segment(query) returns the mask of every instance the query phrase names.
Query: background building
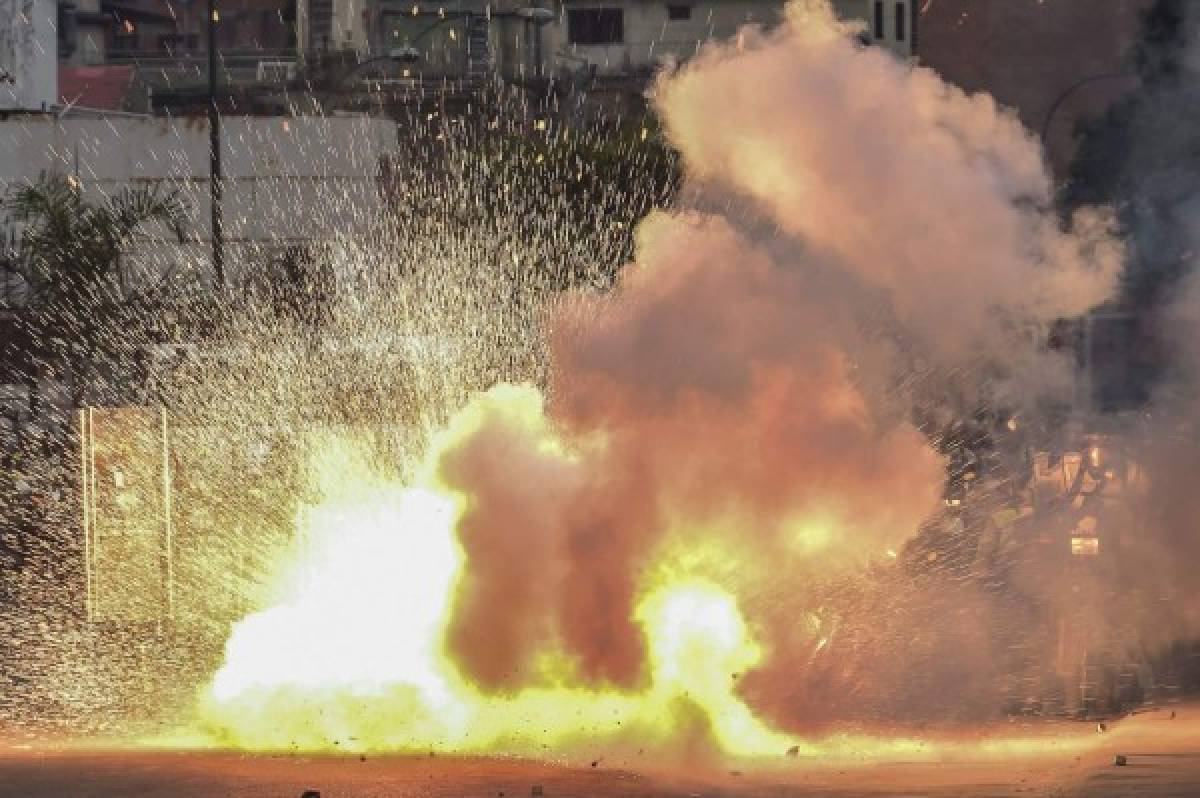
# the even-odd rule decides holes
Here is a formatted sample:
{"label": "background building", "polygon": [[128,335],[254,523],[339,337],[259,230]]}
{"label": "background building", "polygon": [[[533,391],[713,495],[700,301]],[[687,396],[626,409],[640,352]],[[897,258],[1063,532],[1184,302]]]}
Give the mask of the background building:
{"label": "background building", "polygon": [[[648,74],[662,63],[690,58],[706,42],[730,38],[745,24],[771,26],[780,22],[785,4],[779,0],[571,0],[549,3],[524,3],[514,0],[492,3],[470,0],[438,4],[403,0],[299,0],[297,23],[299,50],[310,53],[349,50],[363,57],[383,55],[401,46],[417,49],[421,63],[442,71],[465,70],[468,62],[479,63],[479,52],[470,57],[472,48],[486,47],[490,60],[503,76],[514,78],[561,74],[587,68],[603,75]],[[861,22],[865,40],[888,47],[907,57],[915,52],[917,13],[911,0],[835,0],[834,6],[843,17]],[[483,24],[473,28],[471,20],[480,20]]]}
{"label": "background building", "polygon": [[[543,93],[583,90],[640,97],[646,82],[660,66],[688,59],[707,42],[729,39],[744,25],[771,27],[783,19],[785,0],[462,0],[222,0],[216,32],[223,108],[242,113],[278,113],[299,99],[323,110],[376,108],[394,113],[398,106],[429,99],[430,93],[470,95],[499,82]],[[107,96],[116,83],[124,83],[127,93],[145,96],[98,102],[87,98],[88,107],[183,114],[202,111],[207,103],[207,8],[204,2],[171,3],[166,0],[36,0],[52,10],[63,67],[133,66],[137,75],[63,72],[70,79],[54,99],[63,105],[81,104],[81,86],[105,86],[98,92]],[[861,26],[863,42],[886,47],[907,58],[916,54],[919,16],[914,0],[832,0],[837,13]],[[382,100],[346,99],[345,95],[390,94]]]}
{"label": "background building", "polygon": [[921,63],[937,71],[949,82],[971,92],[986,91],[1002,105],[1014,108],[1024,124],[1035,133],[1044,134],[1049,160],[1057,176],[1062,177],[1075,152],[1077,122],[1103,113],[1115,100],[1138,85],[1127,57],[1140,31],[1139,15],[1153,0],[933,0],[925,3],[919,22],[919,54]]}
{"label": "background building", "polygon": [[[784,0],[449,0],[445,3],[402,0],[224,0],[218,29],[223,81],[236,85],[279,84],[300,75],[353,78],[334,89],[354,92],[358,79],[384,77],[394,80],[478,82],[496,75],[510,82],[632,79],[631,89],[663,63],[689,58],[704,42],[732,37],[743,24],[773,25],[783,16]],[[968,91],[985,91],[1016,111],[1029,129],[1046,135],[1051,164],[1060,175],[1073,154],[1076,122],[1098,114],[1135,85],[1126,56],[1138,30],[1138,15],[1151,0],[922,0],[830,0],[840,15],[861,25],[863,39],[925,64]],[[207,44],[204,2],[170,3],[165,0],[76,0],[58,3],[59,52],[68,65],[128,64],[136,66],[141,83],[157,94],[203,84]],[[389,55],[404,53],[404,64],[385,69]],[[35,0],[4,0],[14,8]]]}

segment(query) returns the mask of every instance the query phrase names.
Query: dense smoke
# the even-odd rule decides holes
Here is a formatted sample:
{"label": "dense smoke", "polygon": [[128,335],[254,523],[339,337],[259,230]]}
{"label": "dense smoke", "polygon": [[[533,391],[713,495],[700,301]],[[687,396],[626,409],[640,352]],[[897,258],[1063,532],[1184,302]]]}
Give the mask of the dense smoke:
{"label": "dense smoke", "polygon": [[[1143,326],[1141,336],[1153,336],[1155,356],[1154,382],[1148,387],[1149,401],[1116,421],[1117,439],[1133,451],[1144,466],[1147,479],[1146,490],[1135,502],[1137,541],[1124,550],[1120,584],[1127,613],[1133,610],[1142,613],[1127,643],[1149,659],[1163,656],[1171,645],[1193,645],[1200,636],[1200,594],[1191,564],[1200,556],[1200,536],[1196,533],[1200,512],[1193,485],[1200,466],[1196,436],[1200,421],[1196,400],[1200,387],[1200,284],[1192,253],[1187,253],[1175,268],[1183,273],[1166,278],[1174,284],[1157,308],[1142,308],[1136,313]],[[1180,679],[1179,662],[1168,657],[1161,663],[1163,679]],[[1194,689],[1195,672],[1187,687]],[[1111,613],[1119,620],[1122,612]]]}
{"label": "dense smoke", "polygon": [[[442,462],[447,483],[472,498],[459,530],[468,556],[463,596],[451,632],[466,665],[487,682],[492,673],[527,679],[527,661],[548,639],[510,635],[557,632],[589,678],[629,685],[641,674],[641,640],[632,618],[639,569],[651,560],[656,542],[669,530],[718,529],[725,545],[760,556],[777,548],[781,557],[805,517],[829,517],[834,539],[813,544],[881,552],[901,539],[933,507],[939,485],[938,460],[912,428],[884,426],[873,418],[856,385],[846,353],[833,343],[849,334],[810,301],[802,273],[780,265],[717,218],[679,216],[653,220],[644,227],[638,265],[626,275],[617,298],[600,301],[577,331],[554,341],[557,377],[549,425],[563,445],[547,451],[542,440],[498,413]],[[504,661],[499,652],[513,652],[515,661]]]}
{"label": "dense smoke", "polygon": [[1015,319],[1050,319],[1084,310],[1108,295],[1118,255],[1097,212],[1081,212],[1070,235],[1048,213],[1053,193],[1039,146],[1012,113],[998,108],[987,95],[966,95],[926,69],[910,69],[879,48],[855,49],[831,23],[818,21],[821,4],[795,4],[786,37],[744,35],[739,54],[713,52],[661,88],[660,107],[692,175],[753,198],[782,230],[800,240],[818,257],[829,257],[861,290],[878,292],[904,328],[933,354],[979,358],[978,347],[1004,340],[1003,325]]}
{"label": "dense smoke", "polygon": [[[864,562],[902,544],[935,509],[941,485],[941,457],[911,424],[917,368],[943,374],[999,370],[1007,381],[1042,386],[1046,365],[1033,355],[1028,331],[1060,316],[1078,314],[1110,293],[1120,253],[1099,213],[1081,212],[1068,230],[1058,224],[1039,146],[1008,112],[853,40],[822,3],[796,3],[779,31],[744,31],[735,47],[713,47],[657,86],[657,103],[691,180],[691,205],[644,221],[636,257],[611,297],[581,297],[558,312],[552,326],[548,412],[513,415],[498,404],[440,460],[443,480],[469,500],[458,530],[467,560],[448,640],[460,666],[481,684],[500,691],[530,682],[538,652],[561,646],[587,683],[631,685],[643,674],[643,641],[631,611],[659,551],[703,551],[714,538],[736,568],[706,561],[694,566],[739,594],[770,653],[754,690],[765,700],[803,712],[806,666],[829,642],[829,578],[848,562]],[[845,656],[888,656],[895,672],[913,675],[916,663],[950,657],[960,684],[924,680],[907,698],[987,696],[989,649],[963,594],[956,614],[930,619],[948,606],[909,584],[894,597],[908,640],[890,639],[874,617],[874,642],[860,640]],[[820,719],[767,707],[782,722],[801,729]],[[916,624],[940,629],[925,648]],[[853,598],[861,616],[878,594]]]}
{"label": "dense smoke", "polygon": [[[1184,0],[1157,0],[1144,11],[1139,41],[1131,54],[1131,66],[1143,84],[1100,117],[1083,125],[1080,146],[1062,199],[1068,208],[1087,202],[1112,204],[1128,249],[1118,294],[1108,308],[1124,320],[1125,338],[1111,350],[1091,346],[1093,401],[1100,409],[1126,411],[1103,419],[1118,446],[1125,447],[1145,469],[1146,491],[1136,498],[1129,537],[1137,539],[1121,549],[1122,567],[1107,576],[1115,601],[1099,615],[1136,661],[1154,660],[1171,644],[1200,635],[1200,601],[1187,565],[1200,553],[1195,521],[1200,515],[1192,485],[1199,462],[1196,455],[1198,351],[1196,334],[1200,304],[1195,267],[1200,245],[1200,162],[1193,146],[1200,124],[1196,114],[1200,68],[1200,15],[1195,5]],[[1177,679],[1176,664],[1167,660],[1158,678]]]}
{"label": "dense smoke", "polygon": [[1157,0],[1143,13],[1141,34],[1131,58],[1131,68],[1142,82],[1140,88],[1115,104],[1104,116],[1084,124],[1079,148],[1063,198],[1068,208],[1084,204],[1104,204],[1114,206],[1128,249],[1127,267],[1122,275],[1122,301],[1135,308],[1153,308],[1169,300],[1181,277],[1189,272],[1199,243],[1195,221],[1200,183],[1200,160],[1195,155],[1193,143],[1200,121],[1197,110],[1200,52],[1197,48],[1200,17],[1194,4],[1182,0]]}

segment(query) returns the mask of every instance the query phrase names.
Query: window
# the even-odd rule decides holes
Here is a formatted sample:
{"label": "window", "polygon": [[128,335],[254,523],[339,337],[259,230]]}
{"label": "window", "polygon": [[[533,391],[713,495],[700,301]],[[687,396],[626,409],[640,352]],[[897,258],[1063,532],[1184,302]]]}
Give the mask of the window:
{"label": "window", "polygon": [[590,9],[568,9],[568,31],[570,43],[582,45],[600,45],[619,44],[623,42],[623,10],[619,8],[594,8]]}
{"label": "window", "polygon": [[690,5],[682,5],[672,4],[667,6],[667,16],[669,21],[683,21],[690,20],[692,9]]}
{"label": "window", "polygon": [[907,25],[906,2],[897,2],[895,9],[895,37],[897,42],[905,42],[907,35]]}
{"label": "window", "polygon": [[884,24],[885,17],[884,12],[884,0],[874,0],[874,19],[873,30],[875,39],[880,40],[885,37]]}
{"label": "window", "polygon": [[135,31],[131,33],[122,32],[113,34],[110,47],[111,51],[118,53],[133,53],[137,52],[140,44],[138,35]]}

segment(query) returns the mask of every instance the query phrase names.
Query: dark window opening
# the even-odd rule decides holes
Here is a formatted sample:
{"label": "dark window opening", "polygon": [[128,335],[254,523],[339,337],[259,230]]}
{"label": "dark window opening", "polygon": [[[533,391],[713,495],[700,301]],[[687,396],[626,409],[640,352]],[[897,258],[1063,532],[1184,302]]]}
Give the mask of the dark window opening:
{"label": "dark window opening", "polygon": [[110,50],[115,53],[133,53],[138,52],[139,44],[139,38],[137,33],[117,33],[113,34]]}
{"label": "dark window opening", "polygon": [[56,25],[58,48],[58,56],[63,59],[72,55],[75,49],[77,38],[77,11],[74,3],[69,0],[61,0],[57,5]]}
{"label": "dark window opening", "polygon": [[906,40],[907,32],[907,18],[906,3],[902,2],[898,2],[895,7],[895,37],[897,41],[902,42]]}
{"label": "dark window opening", "polygon": [[875,0],[874,5],[874,21],[873,30],[875,39],[880,40],[885,37],[884,24],[885,17],[884,14],[884,4],[883,0]]}
{"label": "dark window opening", "polygon": [[194,50],[198,49],[198,34],[186,34],[172,33],[168,34],[159,35],[157,39],[159,50],[170,53]]}
{"label": "dark window opening", "polygon": [[596,8],[592,9],[568,9],[568,30],[570,43],[582,45],[606,45],[623,43],[623,10],[618,8]]}
{"label": "dark window opening", "polygon": [[679,21],[690,20],[692,9],[690,5],[667,5],[667,12],[668,20],[673,21]]}

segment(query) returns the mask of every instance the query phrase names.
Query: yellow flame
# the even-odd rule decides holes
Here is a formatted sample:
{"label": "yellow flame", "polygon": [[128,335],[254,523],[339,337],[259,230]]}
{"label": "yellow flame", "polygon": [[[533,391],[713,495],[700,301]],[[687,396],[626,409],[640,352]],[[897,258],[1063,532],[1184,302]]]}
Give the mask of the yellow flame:
{"label": "yellow flame", "polygon": [[[585,685],[575,679],[569,658],[554,650],[539,652],[548,686],[530,687],[505,695],[487,694],[470,682],[444,650],[443,638],[463,560],[455,529],[464,499],[440,487],[429,468],[409,487],[380,476],[354,439],[332,437],[313,449],[316,501],[298,514],[294,562],[288,570],[279,603],[236,624],[227,644],[225,661],[203,697],[200,714],[218,742],[254,749],[427,750],[545,753],[605,741],[609,748],[703,744],[736,756],[779,755],[795,742],[764,725],[735,694],[732,675],[753,668],[761,658],[733,594],[713,582],[666,565],[650,569],[660,576],[644,587],[633,614],[646,638],[647,662],[644,685],[635,691]],[[441,447],[451,445],[478,421],[480,406],[501,401],[532,422],[540,412],[540,394],[510,387],[489,393],[465,410],[439,439]]]}
{"label": "yellow flame", "polygon": [[733,596],[710,582],[696,581],[669,585],[648,595],[639,605],[635,616],[646,630],[655,691],[660,699],[683,695],[694,701],[711,722],[712,734],[722,751],[736,756],[777,755],[791,744],[787,737],[769,728],[755,717],[747,705],[734,695],[732,675],[746,671],[759,663],[762,652],[749,637],[744,620]]}
{"label": "yellow flame", "polygon": [[[432,466],[441,451],[460,444],[498,406],[546,448],[568,457],[571,452],[542,416],[542,398],[534,389],[505,386],[477,397],[436,437],[425,467],[406,485],[383,474],[367,453],[371,447],[353,437],[330,435],[311,448],[314,500],[297,515],[293,557],[275,605],[236,624],[227,644],[225,662],[202,696],[199,713],[208,743],[254,750],[415,751],[534,755],[628,756],[645,747],[656,758],[717,754],[783,762],[785,754],[850,759],[985,753],[993,746],[1038,750],[1044,741],[941,742],[844,734],[802,742],[762,721],[737,694],[738,676],[753,670],[766,657],[739,605],[738,594],[766,564],[735,556],[719,524],[684,537],[669,535],[644,570],[632,617],[645,635],[646,664],[640,686],[630,690],[581,682],[571,656],[551,646],[534,653],[537,682],[508,693],[490,693],[473,683],[447,652],[444,637],[465,560],[455,529],[468,500],[439,484]],[[816,613],[808,617],[815,653],[831,645],[829,631]],[[816,534],[797,521],[802,537]]]}

